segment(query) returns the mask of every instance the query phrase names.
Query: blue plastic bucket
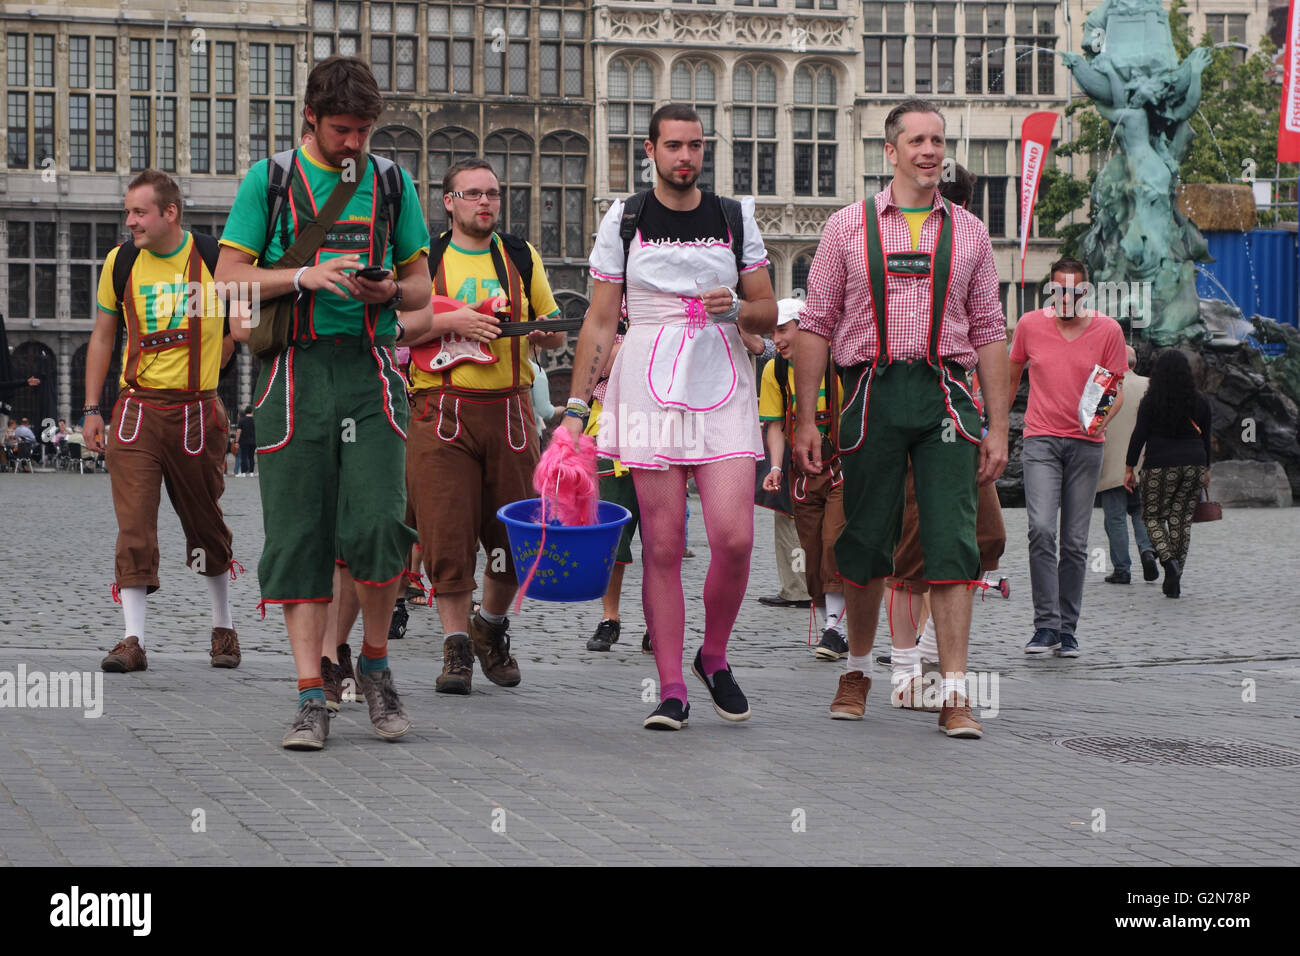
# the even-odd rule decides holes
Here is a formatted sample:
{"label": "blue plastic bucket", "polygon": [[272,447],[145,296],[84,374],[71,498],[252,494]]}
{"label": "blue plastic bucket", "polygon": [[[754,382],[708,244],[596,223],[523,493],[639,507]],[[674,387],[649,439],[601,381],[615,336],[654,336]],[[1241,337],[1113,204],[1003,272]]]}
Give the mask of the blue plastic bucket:
{"label": "blue plastic bucket", "polygon": [[[629,510],[615,503],[599,501],[597,511],[597,523],[586,526],[566,526],[553,521],[546,526],[545,549],[525,594],[530,598],[558,602],[578,602],[600,599],[607,589],[622,528],[632,518]],[[508,504],[498,509],[497,516],[506,526],[517,577],[522,581],[537,558],[541,542],[540,499],[534,498]]]}

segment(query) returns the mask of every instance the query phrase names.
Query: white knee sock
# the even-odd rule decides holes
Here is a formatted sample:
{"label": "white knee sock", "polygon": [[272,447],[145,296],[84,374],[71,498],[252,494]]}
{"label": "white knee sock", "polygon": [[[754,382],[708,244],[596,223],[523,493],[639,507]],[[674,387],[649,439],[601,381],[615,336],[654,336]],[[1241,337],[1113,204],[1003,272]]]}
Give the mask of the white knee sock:
{"label": "white knee sock", "polygon": [[119,598],[122,604],[124,616],[125,636],[137,636],[143,645],[145,637],[146,603],[148,590],[145,585],[135,587],[123,587],[119,589]]}
{"label": "white knee sock", "polygon": [[918,645],[921,657],[927,660],[938,661],[937,639],[934,627],[934,620],[932,616],[928,618]]}
{"label": "white knee sock", "polygon": [[212,627],[217,628],[233,628],[232,620],[228,598],[228,575],[223,573],[206,577],[207,584],[212,608]]}
{"label": "white knee sock", "polygon": [[845,620],[846,602],[842,593],[825,593],[826,626],[835,629],[841,634],[845,634]]}
{"label": "white knee sock", "polygon": [[891,647],[891,659],[892,663],[891,686],[896,689],[921,672],[920,658],[921,654],[917,645],[907,648]]}
{"label": "white knee sock", "polygon": [[872,673],[872,659],[869,653],[861,657],[856,657],[850,653],[846,658],[846,672],[857,671],[861,671],[866,677],[870,678]]}

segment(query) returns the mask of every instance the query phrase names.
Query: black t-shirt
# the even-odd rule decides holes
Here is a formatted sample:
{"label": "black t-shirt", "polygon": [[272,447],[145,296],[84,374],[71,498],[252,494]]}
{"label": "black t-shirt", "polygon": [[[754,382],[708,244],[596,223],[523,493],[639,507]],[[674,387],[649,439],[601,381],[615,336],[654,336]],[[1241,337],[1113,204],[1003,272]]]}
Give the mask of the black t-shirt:
{"label": "black t-shirt", "polygon": [[1135,467],[1145,445],[1145,467],[1170,467],[1190,465],[1210,465],[1212,454],[1211,440],[1212,422],[1212,410],[1206,395],[1197,392],[1195,402],[1195,411],[1170,432],[1155,428],[1148,392],[1139,405],[1133,432],[1129,444],[1126,462],[1129,467]]}
{"label": "black t-shirt", "polygon": [[254,418],[250,415],[244,415],[239,421],[238,425],[240,432],[239,442],[240,446],[256,446]]}
{"label": "black t-shirt", "polygon": [[703,193],[701,201],[695,209],[684,211],[672,210],[665,207],[651,191],[647,195],[638,225],[643,243],[654,243],[659,241],[712,243],[729,241],[728,228],[719,198],[714,193]]}

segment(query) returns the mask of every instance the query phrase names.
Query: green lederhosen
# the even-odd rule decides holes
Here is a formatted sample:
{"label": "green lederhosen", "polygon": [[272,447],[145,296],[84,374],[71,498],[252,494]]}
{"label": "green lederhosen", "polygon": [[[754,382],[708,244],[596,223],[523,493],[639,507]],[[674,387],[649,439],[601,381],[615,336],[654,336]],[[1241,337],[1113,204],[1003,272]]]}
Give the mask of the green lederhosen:
{"label": "green lederhosen", "polygon": [[613,460],[605,457],[597,457],[597,468],[600,500],[616,503],[628,509],[632,516],[630,521],[623,526],[615,555],[615,564],[630,565],[633,560],[631,548],[632,539],[639,524],[639,507],[631,472],[626,470],[620,475],[616,475]]}
{"label": "green lederhosen", "polygon": [[965,372],[957,363],[940,361],[938,347],[951,271],[953,248],[952,210],[948,202],[933,256],[923,252],[889,255],[890,275],[930,276],[933,298],[930,335],[926,360],[892,361],[887,337],[886,264],[873,200],[864,201],[866,259],[877,331],[877,351],[874,361],[842,370],[846,399],[841,419],[839,445],[844,477],[845,530],[836,541],[835,556],[841,578],[860,586],[893,573],[893,554],[901,533],[908,458],[913,466],[926,580],[935,583],[976,580],[981,563],[975,537],[977,496],[976,475],[980,428],[979,414],[965,380]]}
{"label": "green lederhosen", "polygon": [[406,525],[405,441],[410,412],[404,382],[393,361],[391,336],[368,337],[338,336],[297,343],[261,366],[256,392],[258,455],[265,542],[258,569],[262,598],[266,603],[330,600],[336,559],[346,564],[357,581],[368,584],[385,584],[402,575],[416,532]]}

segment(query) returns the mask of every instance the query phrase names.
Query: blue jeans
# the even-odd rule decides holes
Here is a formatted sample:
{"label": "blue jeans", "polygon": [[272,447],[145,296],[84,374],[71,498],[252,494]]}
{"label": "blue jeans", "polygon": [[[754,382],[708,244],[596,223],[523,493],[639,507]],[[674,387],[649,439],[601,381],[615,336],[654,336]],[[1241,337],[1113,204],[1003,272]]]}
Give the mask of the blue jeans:
{"label": "blue jeans", "polygon": [[[1049,436],[1033,436],[1024,438],[1022,457],[1028,528],[1031,588],[1033,596],[1035,629],[1046,628],[1073,635],[1080,613],[1086,567],[1088,532],[1103,456],[1103,443],[1080,439]],[[1059,561],[1057,550],[1057,520],[1060,524]]]}
{"label": "blue jeans", "polygon": [[1136,492],[1130,492],[1122,485],[1098,493],[1104,512],[1104,527],[1108,537],[1111,561],[1115,571],[1127,573],[1131,571],[1131,565],[1126,517],[1131,517],[1135,541],[1140,554],[1144,551],[1154,551],[1142,519],[1140,501]]}

